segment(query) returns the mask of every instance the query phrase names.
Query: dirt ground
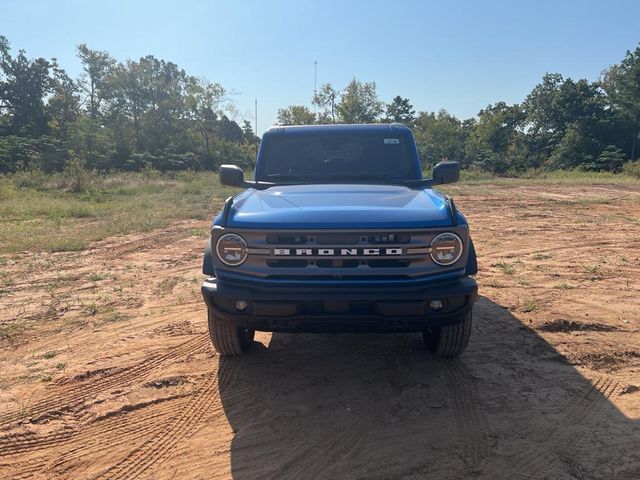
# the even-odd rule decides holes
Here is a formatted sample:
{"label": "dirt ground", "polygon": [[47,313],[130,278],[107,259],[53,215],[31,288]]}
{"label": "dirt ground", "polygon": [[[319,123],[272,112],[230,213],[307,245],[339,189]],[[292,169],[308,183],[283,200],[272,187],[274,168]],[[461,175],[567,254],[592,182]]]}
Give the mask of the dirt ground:
{"label": "dirt ground", "polygon": [[210,346],[199,288],[201,258],[208,222],[183,222],[161,231],[106,239],[79,253],[6,255],[0,265],[0,478],[80,478],[387,479],[640,479],[640,218],[640,189],[636,186],[457,186],[450,189],[471,223],[479,258],[480,298],[474,312],[474,330],[468,351],[458,361],[443,361],[424,352],[419,335],[332,335],[258,334],[254,352],[241,358],[219,358]]}

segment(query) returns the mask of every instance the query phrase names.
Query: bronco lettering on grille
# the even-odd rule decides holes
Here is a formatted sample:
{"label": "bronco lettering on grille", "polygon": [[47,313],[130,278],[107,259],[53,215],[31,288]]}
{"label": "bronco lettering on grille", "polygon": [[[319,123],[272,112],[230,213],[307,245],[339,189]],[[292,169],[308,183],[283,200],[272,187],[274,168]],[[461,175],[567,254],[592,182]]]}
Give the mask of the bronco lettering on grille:
{"label": "bronco lettering on grille", "polygon": [[277,256],[395,256],[403,254],[403,248],[275,248],[273,254]]}

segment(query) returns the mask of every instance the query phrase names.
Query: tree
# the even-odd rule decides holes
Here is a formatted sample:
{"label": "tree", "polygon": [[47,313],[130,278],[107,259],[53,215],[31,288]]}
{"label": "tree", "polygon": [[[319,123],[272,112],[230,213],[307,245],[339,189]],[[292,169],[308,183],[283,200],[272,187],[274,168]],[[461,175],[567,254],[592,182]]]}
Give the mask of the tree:
{"label": "tree", "polygon": [[73,80],[64,70],[54,63],[53,68],[52,94],[47,103],[47,109],[51,118],[50,125],[59,138],[67,139],[68,134],[68,128],[77,118],[80,112],[80,87],[79,83]]}
{"label": "tree", "polygon": [[223,112],[225,104],[228,100],[227,93],[223,86],[217,83],[213,83],[191,77],[188,84],[186,92],[186,104],[189,117],[196,127],[205,144],[206,154],[207,161],[214,167],[212,150],[218,128],[218,118]]}
{"label": "tree", "polygon": [[622,150],[614,145],[608,145],[595,160],[589,161],[579,165],[580,169],[591,171],[604,171],[616,173],[620,172],[623,166],[628,160],[627,156]]}
{"label": "tree", "polygon": [[630,157],[632,161],[636,159],[640,153],[639,143],[640,139],[640,45],[633,51],[627,51],[624,59],[618,64],[613,66],[605,71],[603,78],[603,87],[607,94],[611,106],[625,119],[630,123],[631,129],[631,144]]}
{"label": "tree", "polygon": [[[583,162],[585,156],[596,157],[602,149],[603,144],[609,143],[607,137],[611,137],[618,128],[613,112],[608,107],[604,92],[599,82],[590,82],[584,79],[576,81],[565,79],[559,74],[546,74],[541,84],[537,85],[527,97],[523,105],[525,116],[524,126],[528,133],[527,138],[528,150],[537,157],[536,163],[541,164],[546,162],[564,168],[572,168]],[[579,151],[570,151],[571,146],[579,148]]]}
{"label": "tree", "polygon": [[77,46],[77,54],[81,61],[84,73],[84,76],[80,79],[80,84],[88,99],[88,110],[92,118],[96,118],[100,112],[100,106],[102,102],[109,94],[109,80],[116,62],[107,52],[103,51],[89,49],[84,43]]}
{"label": "tree", "polygon": [[243,122],[242,130],[243,132],[243,143],[248,144],[256,144],[260,142],[260,138],[255,135],[251,122],[245,119]]}
{"label": "tree", "polygon": [[470,157],[471,163],[475,164],[481,168],[498,173],[503,173],[510,167],[521,169],[532,166],[523,159],[522,133],[519,129],[524,119],[524,113],[520,105],[509,106],[504,102],[498,102],[488,106],[479,112],[478,119],[470,133],[466,147],[466,154]]}
{"label": "tree", "polygon": [[411,127],[415,119],[415,111],[410,103],[408,98],[403,98],[398,95],[386,106],[386,121],[402,123]]}
{"label": "tree", "polygon": [[23,136],[38,136],[48,132],[48,117],[45,109],[44,98],[52,90],[52,80],[50,76],[51,63],[43,58],[28,59],[24,50],[20,50],[15,58],[10,55],[10,44],[4,36],[0,36],[0,114],[6,116],[8,121],[8,133]]}
{"label": "tree", "polygon": [[375,82],[363,83],[354,78],[347,86],[342,93],[340,100],[336,107],[337,112],[341,123],[348,123],[352,124],[365,123],[375,123],[383,110],[383,105],[377,96]]}
{"label": "tree", "polygon": [[416,117],[413,128],[418,149],[424,168],[443,160],[457,161],[464,165],[464,147],[468,134],[462,123],[454,116],[450,114],[445,110],[441,110],[437,113],[421,112]]}
{"label": "tree", "polygon": [[317,122],[323,124],[330,123],[336,123],[336,105],[338,98],[338,92],[328,83],[321,86],[320,90],[313,97],[312,103],[318,107],[323,109],[318,115]]}
{"label": "tree", "polygon": [[288,107],[278,110],[277,122],[281,125],[310,125],[316,123],[316,115],[305,106],[293,105],[288,106]]}

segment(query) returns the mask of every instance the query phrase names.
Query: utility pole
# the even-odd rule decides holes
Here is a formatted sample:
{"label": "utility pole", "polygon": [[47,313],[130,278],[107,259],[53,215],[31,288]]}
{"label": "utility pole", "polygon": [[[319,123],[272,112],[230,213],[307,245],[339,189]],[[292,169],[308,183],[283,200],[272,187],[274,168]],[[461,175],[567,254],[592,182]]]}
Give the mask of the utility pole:
{"label": "utility pole", "polygon": [[313,103],[314,109],[314,115],[316,114],[317,106],[315,101],[317,94],[317,60],[315,60],[314,63],[314,95],[313,99],[314,99]]}
{"label": "utility pole", "polygon": [[257,99],[255,99],[254,108],[254,116],[255,114],[254,121],[254,126],[256,138],[258,135],[258,103]]}

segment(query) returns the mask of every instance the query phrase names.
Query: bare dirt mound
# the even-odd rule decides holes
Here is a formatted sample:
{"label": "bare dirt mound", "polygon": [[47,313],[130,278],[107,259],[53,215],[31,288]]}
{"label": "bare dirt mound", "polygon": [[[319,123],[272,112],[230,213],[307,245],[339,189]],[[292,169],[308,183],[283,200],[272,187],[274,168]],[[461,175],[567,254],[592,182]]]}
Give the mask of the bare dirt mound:
{"label": "bare dirt mound", "polygon": [[454,193],[459,207],[469,215],[481,265],[479,281],[482,296],[474,313],[474,331],[469,349],[459,361],[443,361],[424,352],[419,335],[314,335],[258,334],[254,352],[241,358],[219,358],[210,346],[199,289],[201,254],[207,222],[185,222],[163,231],[106,239],[85,252],[10,256],[3,266],[0,311],[0,478],[157,478],[312,479],[601,478],[640,478],[640,391],[640,318],[636,307],[640,282],[640,191],[616,186],[521,188],[461,185]]}

